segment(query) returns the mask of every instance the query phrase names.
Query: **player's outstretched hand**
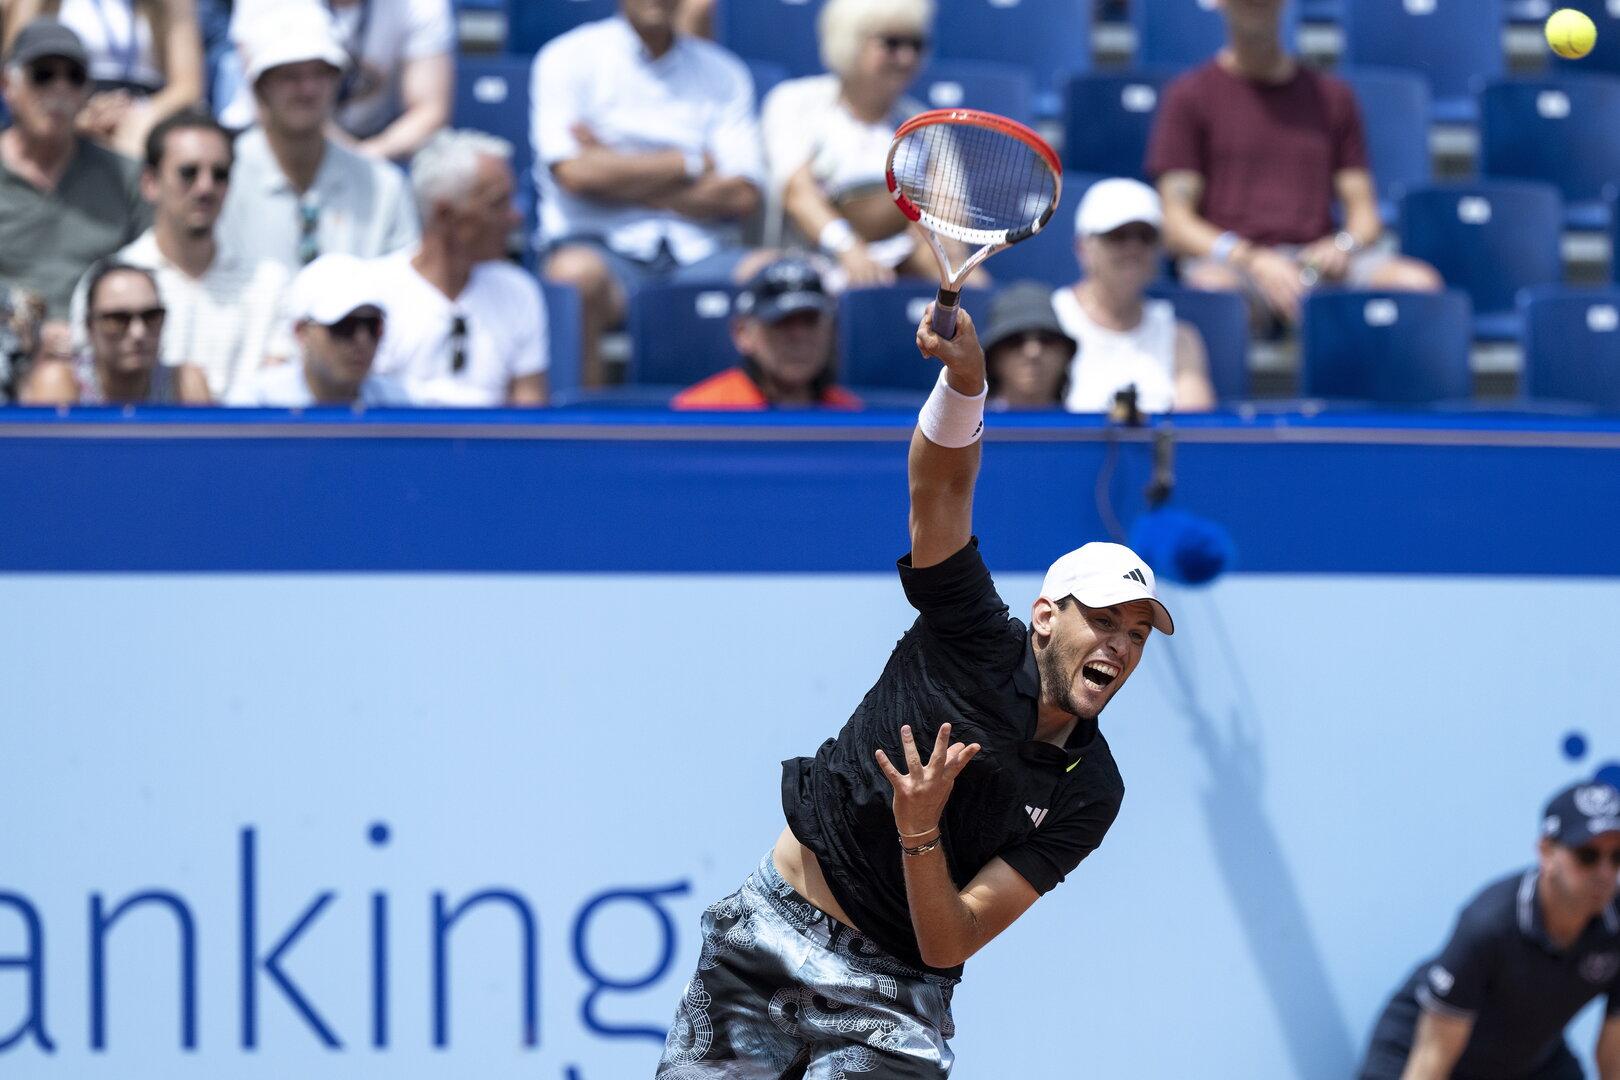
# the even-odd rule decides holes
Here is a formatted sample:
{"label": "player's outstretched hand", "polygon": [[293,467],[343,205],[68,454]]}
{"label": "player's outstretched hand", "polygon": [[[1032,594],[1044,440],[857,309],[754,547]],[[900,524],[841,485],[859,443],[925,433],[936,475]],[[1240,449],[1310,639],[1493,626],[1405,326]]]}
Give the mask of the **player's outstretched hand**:
{"label": "player's outstretched hand", "polygon": [[981,749],[980,744],[949,743],[951,724],[945,723],[940,726],[934,749],[926,765],[921,761],[910,726],[901,726],[901,736],[907,771],[901,774],[880,747],[875,754],[879,765],[894,790],[892,805],[897,827],[901,833],[919,836],[936,828],[958,775]]}
{"label": "player's outstretched hand", "polygon": [[965,309],[959,309],[954,336],[948,340],[940,337],[930,325],[935,304],[929,303],[916,332],[916,344],[923,355],[939,360],[950,372],[950,381],[953,388],[966,395],[973,396],[981,392],[985,384],[985,357],[972,319]]}

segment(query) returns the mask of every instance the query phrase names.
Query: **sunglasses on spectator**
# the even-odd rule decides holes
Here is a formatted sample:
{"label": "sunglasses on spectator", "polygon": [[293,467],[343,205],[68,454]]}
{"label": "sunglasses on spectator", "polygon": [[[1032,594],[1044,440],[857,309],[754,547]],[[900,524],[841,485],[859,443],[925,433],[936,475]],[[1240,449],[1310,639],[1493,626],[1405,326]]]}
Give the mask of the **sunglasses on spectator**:
{"label": "sunglasses on spectator", "polygon": [[29,66],[29,78],[33,86],[41,88],[60,78],[64,80],[74,88],[83,88],[88,80],[88,74],[84,67],[68,62],[40,63]]}
{"label": "sunglasses on spectator", "polygon": [[[1570,848],[1573,857],[1580,866],[1587,868],[1597,866],[1605,854],[1598,849],[1588,846]],[[1620,847],[1607,852],[1607,863],[1616,870],[1620,870]]]}
{"label": "sunglasses on spectator", "polygon": [[1160,235],[1158,230],[1152,226],[1144,223],[1131,223],[1101,234],[1101,238],[1111,244],[1120,244],[1128,242],[1134,242],[1150,246],[1158,243]]}
{"label": "sunglasses on spectator", "polygon": [[[187,164],[177,167],[176,173],[183,184],[188,188],[195,185],[205,170],[202,166],[195,164]],[[208,174],[216,185],[223,185],[228,183],[231,175],[231,167],[222,165],[216,165],[206,169]]]}
{"label": "sunglasses on spectator", "polygon": [[468,327],[464,316],[457,315],[452,318],[451,337],[452,355],[451,368],[453,372],[458,373],[466,368],[467,358],[467,351],[466,347]]}
{"label": "sunglasses on spectator", "polygon": [[374,340],[380,339],[384,322],[383,316],[374,314],[350,314],[327,327],[327,332],[334,338],[340,340],[352,340],[359,331],[363,330]]}
{"label": "sunglasses on spectator", "polygon": [[929,38],[919,35],[885,34],[877,38],[886,50],[891,53],[898,53],[904,49],[909,48],[919,53],[927,50],[929,43]]}
{"label": "sunglasses on spectator", "polygon": [[93,313],[92,319],[103,331],[119,337],[126,335],[137,319],[148,333],[155,333],[160,329],[166,317],[166,309],[161,306],[137,310],[110,310]]}

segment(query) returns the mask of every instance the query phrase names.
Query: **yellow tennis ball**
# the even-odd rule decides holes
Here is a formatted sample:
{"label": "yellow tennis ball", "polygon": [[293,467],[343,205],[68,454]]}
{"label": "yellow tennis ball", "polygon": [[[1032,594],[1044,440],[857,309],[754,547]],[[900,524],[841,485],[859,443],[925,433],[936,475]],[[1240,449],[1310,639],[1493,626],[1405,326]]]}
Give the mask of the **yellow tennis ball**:
{"label": "yellow tennis ball", "polygon": [[1573,9],[1566,8],[1555,11],[1548,19],[1545,25],[1545,36],[1554,53],[1566,59],[1580,59],[1592,51],[1596,39],[1596,28],[1592,20],[1584,13]]}

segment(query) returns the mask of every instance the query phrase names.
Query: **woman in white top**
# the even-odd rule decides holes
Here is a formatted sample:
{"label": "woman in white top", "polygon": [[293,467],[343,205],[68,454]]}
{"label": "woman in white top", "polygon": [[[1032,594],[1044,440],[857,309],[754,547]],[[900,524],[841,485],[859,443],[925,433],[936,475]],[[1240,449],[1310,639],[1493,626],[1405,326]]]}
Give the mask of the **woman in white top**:
{"label": "woman in white top", "polygon": [[1084,195],[1076,216],[1076,247],[1085,278],[1053,294],[1053,304],[1063,328],[1080,345],[1071,366],[1065,406],[1070,412],[1109,412],[1120,392],[1134,386],[1138,409],[1145,413],[1205,411],[1216,405],[1204,344],[1196,328],[1176,319],[1170,301],[1145,297],[1146,288],[1157,276],[1162,255],[1160,236],[1162,218],[1159,197],[1150,186],[1131,179],[1116,178],[1097,182]]}
{"label": "woman in white top", "polygon": [[919,248],[885,188],[883,168],[895,128],[922,108],[903,94],[919,75],[933,19],[933,0],[828,0],[817,22],[822,58],[832,74],[785,81],[768,95],[763,108],[767,163],[773,187],[780,191],[787,220],[802,234],[837,259],[849,285],[887,284],[899,274],[937,275],[931,255]]}
{"label": "woman in white top", "polygon": [[97,88],[77,120],[81,133],[133,159],[143,158],[146,134],[161,119],[201,101],[203,92],[202,39],[194,0],[5,0],[0,6],[5,24],[5,49],[9,53],[12,39],[29,22],[40,16],[54,17],[76,32],[90,57],[90,77]]}

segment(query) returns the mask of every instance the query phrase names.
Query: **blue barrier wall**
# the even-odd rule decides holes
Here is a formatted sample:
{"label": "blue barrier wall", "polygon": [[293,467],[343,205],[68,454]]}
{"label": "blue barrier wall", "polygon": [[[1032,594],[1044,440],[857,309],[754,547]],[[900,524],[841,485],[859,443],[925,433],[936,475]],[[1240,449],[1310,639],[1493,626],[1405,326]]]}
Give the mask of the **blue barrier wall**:
{"label": "blue barrier wall", "polygon": [[[334,422],[32,419],[0,427],[0,654],[7,685],[0,742],[0,1073],[33,1077],[630,1077],[646,1075],[695,958],[697,915],[745,874],[778,830],[777,761],[810,750],[846,716],[911,618],[889,567],[904,542],[904,426],[899,417],[695,427],[677,419],[618,416],[605,425],[572,418],[370,418]],[[960,1076],[1344,1077],[1383,998],[1479,884],[1530,860],[1539,803],[1556,785],[1620,759],[1612,649],[1620,619],[1613,533],[1620,505],[1620,425],[1573,421],[1343,417],[1183,424],[1177,502],[1231,528],[1240,569],[1208,589],[1170,589],[1179,634],[1157,641],[1104,722],[1129,787],[1120,821],[1094,858],[972,963],[956,1005]],[[977,520],[986,555],[1013,610],[1026,611],[1049,558],[1100,531],[1094,480],[1111,452],[1099,427],[1002,422],[988,445]],[[1130,437],[1114,453],[1115,512],[1129,521],[1149,472],[1149,445]]]}

